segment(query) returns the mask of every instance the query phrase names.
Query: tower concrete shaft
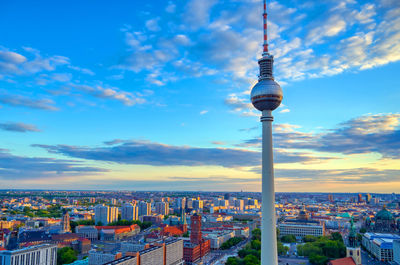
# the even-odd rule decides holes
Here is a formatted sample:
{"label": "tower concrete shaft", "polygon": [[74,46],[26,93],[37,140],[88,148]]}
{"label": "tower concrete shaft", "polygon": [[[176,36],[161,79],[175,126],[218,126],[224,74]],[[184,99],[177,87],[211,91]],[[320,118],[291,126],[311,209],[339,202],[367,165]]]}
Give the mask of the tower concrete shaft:
{"label": "tower concrete shaft", "polygon": [[272,129],[272,123],[273,119],[271,110],[263,110],[261,118],[262,126],[262,209],[261,232],[261,265],[278,265],[277,249],[276,228],[275,194],[274,179],[273,154]]}

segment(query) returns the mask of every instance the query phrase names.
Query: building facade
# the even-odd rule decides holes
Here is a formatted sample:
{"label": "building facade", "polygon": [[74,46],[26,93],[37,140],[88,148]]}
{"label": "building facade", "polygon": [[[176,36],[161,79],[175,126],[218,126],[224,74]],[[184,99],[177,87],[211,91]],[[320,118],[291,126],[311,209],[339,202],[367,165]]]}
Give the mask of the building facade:
{"label": "building facade", "polygon": [[114,222],[118,220],[118,208],[116,207],[111,207],[103,205],[97,205],[95,208],[95,222],[98,226],[99,223],[101,223],[101,225],[106,225],[110,223]]}
{"label": "building facade", "polygon": [[44,244],[10,251],[4,250],[6,251],[0,251],[0,265],[29,265],[33,264],[38,265],[57,265],[57,246],[50,244]]}
{"label": "building facade", "polygon": [[399,235],[392,234],[374,233],[369,233],[369,232],[364,234],[362,240],[362,244],[368,252],[369,252],[379,260],[383,262],[388,262],[393,261],[394,255],[393,250],[394,246],[393,242],[400,239]]}
{"label": "building facade", "polygon": [[156,202],[155,205],[155,212],[158,214],[164,215],[168,215],[169,213],[169,203],[167,202]]}
{"label": "building facade", "polygon": [[325,233],[325,227],[323,223],[308,221],[302,222],[299,220],[295,222],[288,222],[280,223],[278,226],[280,231],[280,235],[293,235],[297,237],[303,237],[307,235],[310,235],[318,237],[319,236],[323,236]]}
{"label": "building facade", "polygon": [[138,207],[131,204],[124,204],[121,209],[121,219],[123,220],[127,220],[129,221],[134,220],[138,220]]}
{"label": "building facade", "polygon": [[147,215],[151,215],[151,203],[143,202],[145,201],[140,201],[138,205],[138,215],[141,216]]}

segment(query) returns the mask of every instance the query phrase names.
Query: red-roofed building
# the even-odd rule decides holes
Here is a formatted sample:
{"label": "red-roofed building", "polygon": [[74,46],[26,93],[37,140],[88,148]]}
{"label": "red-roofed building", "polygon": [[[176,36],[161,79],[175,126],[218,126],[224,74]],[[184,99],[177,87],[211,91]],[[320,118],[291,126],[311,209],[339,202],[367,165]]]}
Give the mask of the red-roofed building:
{"label": "red-roofed building", "polygon": [[348,257],[339,259],[333,260],[332,260],[327,264],[330,265],[356,265],[356,264],[353,259],[352,257]]}
{"label": "red-roofed building", "polygon": [[175,226],[170,226],[166,225],[162,230],[161,234],[164,236],[182,236],[185,232],[180,229],[179,227]]}
{"label": "red-roofed building", "polygon": [[110,240],[110,241],[127,239],[128,238],[137,235],[140,231],[140,227],[136,224],[132,224],[134,225],[126,226],[96,226],[96,228],[99,232],[101,241],[102,240]]}

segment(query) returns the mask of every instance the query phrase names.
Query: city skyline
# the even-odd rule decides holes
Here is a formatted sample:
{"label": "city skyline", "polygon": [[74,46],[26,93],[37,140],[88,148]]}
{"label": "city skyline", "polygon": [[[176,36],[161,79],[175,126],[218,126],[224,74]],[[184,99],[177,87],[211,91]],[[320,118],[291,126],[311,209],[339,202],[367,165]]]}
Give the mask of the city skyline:
{"label": "city skyline", "polygon": [[[140,4],[124,1],[115,6],[95,2],[56,4],[49,2],[4,2],[0,4],[0,23],[8,26],[0,28],[0,57],[0,179],[3,188],[66,189],[87,189],[260,191],[260,133],[259,114],[252,108],[249,93],[257,78],[257,59],[262,50],[262,7],[259,1],[248,0],[225,2],[214,0],[190,0]],[[400,3],[388,0],[359,2],[342,0],[321,3],[290,1],[269,1],[269,33],[270,51],[275,57],[275,77],[285,91],[283,105],[274,112],[274,145],[276,192],[398,192],[400,185],[400,135],[398,106],[400,77],[396,74],[400,69]]]}

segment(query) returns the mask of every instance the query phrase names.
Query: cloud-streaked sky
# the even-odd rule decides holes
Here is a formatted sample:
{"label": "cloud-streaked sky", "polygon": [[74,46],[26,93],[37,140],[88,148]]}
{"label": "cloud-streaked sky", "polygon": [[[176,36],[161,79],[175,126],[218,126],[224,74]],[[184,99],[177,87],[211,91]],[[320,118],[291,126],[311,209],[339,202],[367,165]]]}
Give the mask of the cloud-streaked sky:
{"label": "cloud-streaked sky", "polygon": [[[193,190],[232,190],[260,191],[260,144],[261,126],[258,112],[250,105],[249,92],[257,80],[258,68],[257,62],[262,50],[262,0],[233,0],[119,1],[115,3],[100,1],[7,1],[0,2],[0,91],[0,180],[2,188]],[[400,2],[396,0],[339,0],[315,1],[283,0],[268,2],[270,51],[275,57],[275,76],[284,91],[283,105],[274,112],[274,135],[277,191],[303,191],[400,192]]]}

